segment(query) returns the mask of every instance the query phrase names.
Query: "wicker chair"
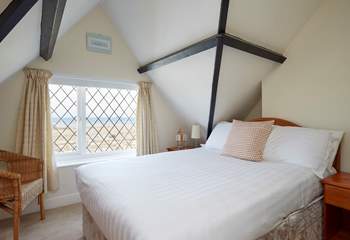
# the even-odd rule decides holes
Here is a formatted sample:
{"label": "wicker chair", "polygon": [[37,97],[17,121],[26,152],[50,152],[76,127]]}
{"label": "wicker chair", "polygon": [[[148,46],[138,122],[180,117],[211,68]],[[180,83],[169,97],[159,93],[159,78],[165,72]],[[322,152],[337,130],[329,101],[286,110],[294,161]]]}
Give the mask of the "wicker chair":
{"label": "wicker chair", "polygon": [[44,201],[43,196],[44,191],[43,184],[43,164],[42,160],[0,150],[0,161],[4,166],[5,170],[0,170],[0,208],[13,215],[13,240],[19,240],[19,231],[20,217],[23,209],[29,205],[34,200],[38,197],[38,203],[40,206],[41,221],[45,219]]}

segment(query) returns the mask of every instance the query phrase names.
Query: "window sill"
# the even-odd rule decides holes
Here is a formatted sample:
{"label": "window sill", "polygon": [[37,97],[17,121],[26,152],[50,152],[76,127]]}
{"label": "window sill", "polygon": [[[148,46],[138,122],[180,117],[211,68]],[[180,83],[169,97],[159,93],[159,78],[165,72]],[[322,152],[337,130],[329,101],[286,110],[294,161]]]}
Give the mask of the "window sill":
{"label": "window sill", "polygon": [[136,157],[136,153],[134,152],[131,152],[127,153],[122,153],[124,154],[118,153],[110,154],[94,156],[78,156],[74,158],[72,157],[67,158],[58,156],[56,159],[57,168],[74,167],[87,164],[102,162],[107,161],[111,161],[121,159]]}

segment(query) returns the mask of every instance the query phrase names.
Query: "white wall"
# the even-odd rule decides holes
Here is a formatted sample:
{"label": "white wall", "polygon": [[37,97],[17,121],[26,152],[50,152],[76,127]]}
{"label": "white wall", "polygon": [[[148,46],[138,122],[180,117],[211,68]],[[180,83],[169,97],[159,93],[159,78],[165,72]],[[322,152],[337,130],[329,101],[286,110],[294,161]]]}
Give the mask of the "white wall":
{"label": "white wall", "polygon": [[[105,14],[101,7],[97,7],[72,28],[61,38],[57,42],[54,54],[51,60],[47,62],[38,57],[27,66],[33,67],[47,69],[54,73],[83,78],[121,81],[126,80],[136,82],[143,80],[149,80],[146,76],[138,74],[137,69],[138,65],[137,61],[116,29]],[[14,150],[15,144],[16,127],[19,104],[22,94],[24,79],[24,73],[20,70],[0,84],[0,149],[10,150]],[[163,97],[156,85],[152,90],[152,96],[161,150],[163,150],[167,147],[175,144],[175,137],[176,131],[182,124],[181,120],[175,113],[173,109]],[[75,186],[74,167],[59,168],[60,182],[60,191],[48,194],[47,199],[47,208],[56,207],[62,204],[70,203],[79,200]],[[94,32],[108,35],[112,37],[113,54],[109,55],[90,52],[85,50],[85,36],[86,32]],[[32,211],[37,209],[34,203],[27,211]]]}
{"label": "white wall", "polygon": [[247,120],[251,120],[259,118],[263,117],[262,116],[262,101],[261,98],[258,102],[250,111],[245,117],[244,119]]}
{"label": "white wall", "polygon": [[342,147],[342,170],[350,172],[350,50],[350,1],[346,0],[326,0],[310,20],[295,38],[288,48],[286,53],[288,60],[278,69],[273,74],[263,81],[262,88],[262,93],[263,115],[284,118],[305,126],[310,127],[333,129],[339,129],[346,132]]}
{"label": "white wall", "polygon": [[14,150],[15,146],[16,130],[17,126],[16,126],[20,101],[23,88],[24,72],[19,72],[10,77],[12,78],[7,80],[0,82],[0,134],[0,148],[7,150]]}

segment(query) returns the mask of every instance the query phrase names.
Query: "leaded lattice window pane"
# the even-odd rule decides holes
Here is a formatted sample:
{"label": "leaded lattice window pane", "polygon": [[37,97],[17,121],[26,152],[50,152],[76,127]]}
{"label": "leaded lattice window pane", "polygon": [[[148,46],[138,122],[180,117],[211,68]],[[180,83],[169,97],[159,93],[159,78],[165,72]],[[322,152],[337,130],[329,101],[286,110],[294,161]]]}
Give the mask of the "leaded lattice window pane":
{"label": "leaded lattice window pane", "polygon": [[53,132],[53,143],[54,151],[59,152],[76,152],[78,149],[78,122],[77,99],[77,88],[72,86],[51,84],[49,86],[50,101],[51,109],[51,113]]}
{"label": "leaded lattice window pane", "polygon": [[108,152],[121,150],[136,149],[136,105],[137,91],[135,90],[108,88],[96,88],[88,87],[86,90],[86,145],[87,151],[91,153],[102,152]]}

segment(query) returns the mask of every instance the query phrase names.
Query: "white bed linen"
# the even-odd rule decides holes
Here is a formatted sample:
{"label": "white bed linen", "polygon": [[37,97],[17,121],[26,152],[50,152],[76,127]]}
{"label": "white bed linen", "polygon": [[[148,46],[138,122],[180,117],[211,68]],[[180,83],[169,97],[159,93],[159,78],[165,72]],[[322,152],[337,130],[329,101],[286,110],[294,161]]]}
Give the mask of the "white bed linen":
{"label": "white bed linen", "polygon": [[250,162],[223,156],[216,152],[202,148],[198,149],[158,154],[130,159],[117,160],[82,166],[76,170],[78,188],[84,204],[101,230],[109,240],[248,240],[255,239],[269,232],[279,221],[290,213],[305,206],[323,192],[318,178],[311,170],[292,164],[276,162]]}

